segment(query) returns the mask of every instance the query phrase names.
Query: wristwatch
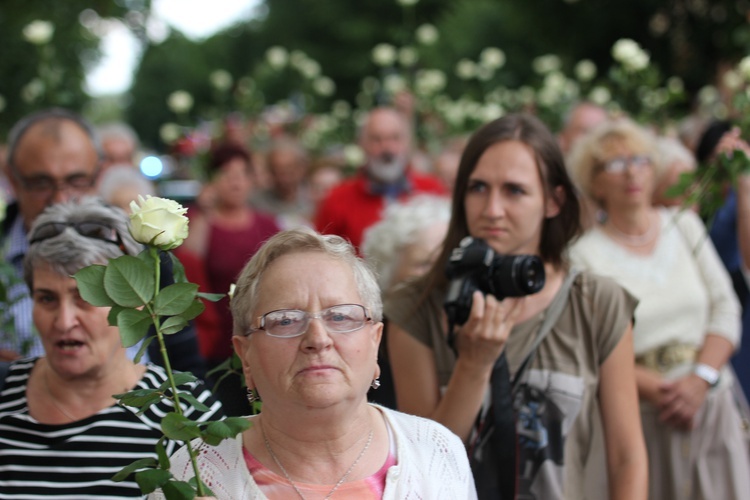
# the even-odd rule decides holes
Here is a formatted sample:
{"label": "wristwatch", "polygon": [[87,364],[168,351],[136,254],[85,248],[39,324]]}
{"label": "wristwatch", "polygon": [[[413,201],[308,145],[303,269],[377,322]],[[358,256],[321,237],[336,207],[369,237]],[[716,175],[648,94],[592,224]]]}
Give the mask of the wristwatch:
{"label": "wristwatch", "polygon": [[693,368],[693,373],[697,376],[703,380],[708,383],[711,388],[715,387],[718,383],[720,378],[720,371],[706,364],[700,363],[696,363]]}

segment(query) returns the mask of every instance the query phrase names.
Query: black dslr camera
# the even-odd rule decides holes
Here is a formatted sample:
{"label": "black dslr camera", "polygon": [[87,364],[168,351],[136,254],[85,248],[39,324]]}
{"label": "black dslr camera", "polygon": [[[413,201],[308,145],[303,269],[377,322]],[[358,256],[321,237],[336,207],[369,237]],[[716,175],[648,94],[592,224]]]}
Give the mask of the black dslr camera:
{"label": "black dslr camera", "polygon": [[467,320],[471,309],[473,292],[478,290],[485,294],[491,294],[500,300],[509,297],[521,297],[535,293],[542,289],[546,280],[542,259],[533,255],[498,255],[484,240],[468,237],[463,238],[458,247],[454,249],[446,266],[446,275],[450,281],[444,307],[451,326],[464,324]]}

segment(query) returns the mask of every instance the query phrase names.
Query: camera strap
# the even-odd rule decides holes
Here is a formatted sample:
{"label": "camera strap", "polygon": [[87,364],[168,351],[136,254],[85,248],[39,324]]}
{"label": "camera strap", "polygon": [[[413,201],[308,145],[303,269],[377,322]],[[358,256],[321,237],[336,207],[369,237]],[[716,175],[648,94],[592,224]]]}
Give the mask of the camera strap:
{"label": "camera strap", "polygon": [[[571,269],[547,310],[545,318],[531,347],[514,377],[510,377],[506,352],[502,352],[494,365],[490,381],[491,407],[479,429],[476,439],[470,449],[470,457],[475,458],[475,451],[480,456],[485,454],[478,449],[487,445],[491,448],[492,460],[487,456],[479,460],[483,462],[484,468],[474,461],[475,477],[478,483],[485,493],[479,497],[490,497],[505,500],[515,499],[518,488],[518,479],[516,417],[516,411],[514,403],[516,392],[525,372],[532,362],[538,347],[545,338],[559,318],[566,304],[570,289],[575,278],[580,272],[576,269]],[[486,474],[482,473],[488,466],[490,470]]]}

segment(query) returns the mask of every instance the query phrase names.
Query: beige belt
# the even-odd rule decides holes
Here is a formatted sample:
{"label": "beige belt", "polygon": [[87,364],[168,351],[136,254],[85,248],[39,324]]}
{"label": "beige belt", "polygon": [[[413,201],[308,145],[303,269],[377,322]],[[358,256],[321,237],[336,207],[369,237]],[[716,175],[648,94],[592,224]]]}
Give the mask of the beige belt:
{"label": "beige belt", "polygon": [[635,357],[636,364],[653,370],[662,373],[666,373],[675,367],[684,364],[694,362],[697,356],[698,350],[696,346],[690,344],[672,343],[651,350]]}

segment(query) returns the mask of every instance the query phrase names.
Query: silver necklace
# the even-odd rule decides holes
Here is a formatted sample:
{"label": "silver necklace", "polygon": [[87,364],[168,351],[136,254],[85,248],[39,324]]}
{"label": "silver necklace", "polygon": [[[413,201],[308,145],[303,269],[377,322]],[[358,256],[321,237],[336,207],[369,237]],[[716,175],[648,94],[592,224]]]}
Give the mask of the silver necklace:
{"label": "silver necklace", "polygon": [[[306,500],[306,498],[294,482],[271,448],[270,443],[266,435],[262,422],[260,426],[265,446],[268,452],[287,480],[291,485],[302,500]],[[324,500],[330,499],[334,492],[344,483],[346,479],[362,458],[368,449],[372,441],[373,435],[373,430],[370,430],[367,442],[357,458],[325,497]]]}

